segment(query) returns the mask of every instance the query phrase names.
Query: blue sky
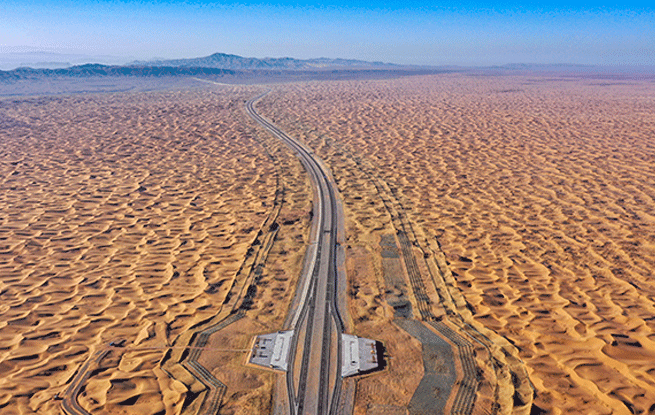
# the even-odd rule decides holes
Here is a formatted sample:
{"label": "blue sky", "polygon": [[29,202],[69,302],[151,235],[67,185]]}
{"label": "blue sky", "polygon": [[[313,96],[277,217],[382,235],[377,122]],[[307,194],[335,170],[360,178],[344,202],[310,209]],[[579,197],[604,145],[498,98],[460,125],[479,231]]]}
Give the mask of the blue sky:
{"label": "blue sky", "polygon": [[134,59],[197,57],[219,52],[258,57],[292,56],[297,58],[338,57],[412,64],[447,65],[488,65],[512,63],[564,63],[630,65],[655,65],[655,7],[641,2],[599,2],[551,1],[534,3],[477,1],[429,2],[414,0],[382,2],[359,0],[352,2],[334,1],[322,3],[307,1],[257,2],[240,1],[212,2],[193,0],[182,1],[30,0],[0,0],[0,51],[32,50],[39,49],[56,52],[116,56]]}

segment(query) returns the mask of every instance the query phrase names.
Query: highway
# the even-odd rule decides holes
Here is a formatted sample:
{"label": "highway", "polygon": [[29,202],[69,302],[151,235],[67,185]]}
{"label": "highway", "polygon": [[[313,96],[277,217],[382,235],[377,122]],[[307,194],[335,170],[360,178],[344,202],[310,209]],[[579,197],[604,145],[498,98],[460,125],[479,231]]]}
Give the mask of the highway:
{"label": "highway", "polygon": [[339,402],[342,380],[341,372],[343,323],[337,305],[336,297],[337,277],[337,233],[340,220],[335,185],[322,163],[308,148],[282,131],[268,120],[258,114],[253,105],[268,92],[246,102],[246,112],[274,136],[293,149],[311,178],[314,189],[314,225],[311,242],[308,246],[304,271],[300,279],[290,318],[289,330],[293,330],[288,357],[289,366],[286,375],[286,394],[288,398],[285,412],[295,415],[307,414],[318,415],[336,413]]}
{"label": "highway", "polygon": [[70,385],[64,393],[63,395],[62,406],[64,413],[71,415],[91,415],[79,403],[77,399],[80,392],[85,383],[91,374],[90,366],[99,362],[110,352],[110,348],[97,352],[84,363],[77,372]]}

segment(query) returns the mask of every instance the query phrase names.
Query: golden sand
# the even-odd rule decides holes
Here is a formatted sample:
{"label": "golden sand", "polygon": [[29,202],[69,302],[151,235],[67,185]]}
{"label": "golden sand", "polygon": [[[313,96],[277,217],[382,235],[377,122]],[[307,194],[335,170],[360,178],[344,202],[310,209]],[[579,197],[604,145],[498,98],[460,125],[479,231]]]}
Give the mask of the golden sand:
{"label": "golden sand", "polygon": [[[386,369],[358,379],[354,413],[404,413],[423,374],[420,343],[394,324],[383,271],[403,272],[400,265],[382,257],[380,241],[394,236],[400,216],[412,227],[418,245],[413,248],[423,275],[442,252],[451,287],[462,299],[459,305],[474,323],[510,341],[502,348],[522,358],[535,391],[533,413],[655,413],[655,286],[651,280],[655,264],[655,87],[654,83],[530,76],[502,77],[446,74],[381,81],[312,82],[277,85],[257,108],[293,136],[307,142],[332,170],[345,204],[349,307],[355,334],[382,341],[389,359]],[[271,407],[275,374],[243,365],[253,335],[281,328],[302,264],[311,210],[310,182],[292,153],[246,118],[242,102],[263,91],[263,87],[208,87],[175,91],[7,99],[0,100],[0,358],[0,413],[59,414],[62,398],[87,360],[93,363],[77,399],[91,413],[175,414],[186,401],[191,410],[201,404],[197,382],[167,373],[182,356],[191,328],[218,315],[231,289],[243,279],[272,217],[280,226],[249,306],[240,321],[213,335],[199,360],[227,388],[222,413],[268,413]],[[476,414],[494,407],[494,385],[516,383],[481,365]],[[497,396],[507,409],[523,394]],[[108,344],[124,338],[124,348],[110,348]],[[485,348],[477,348],[478,364],[484,359]],[[437,299],[440,287],[426,288]]]}
{"label": "golden sand", "polygon": [[[416,377],[405,378],[402,371],[412,365],[422,370],[416,359],[402,355],[416,347],[409,341],[406,349],[396,347],[397,329],[390,324],[392,310],[385,306],[377,243],[390,226],[376,190],[347,154],[361,156],[402,205],[422,246],[444,251],[457,284],[476,320],[512,342],[527,367],[536,393],[534,410],[555,413],[649,413],[655,412],[655,287],[652,276],[655,265],[655,118],[654,83],[643,81],[601,81],[592,79],[444,75],[384,81],[310,83],[279,88],[261,103],[262,112],[276,119],[288,132],[308,142],[331,167],[345,199],[354,300],[352,312],[362,334],[386,340],[391,356],[388,372],[359,382],[357,411],[373,410],[375,399],[383,391],[388,405],[406,405]],[[361,273],[377,275],[377,279],[362,278]],[[373,272],[360,271],[361,264]]]}
{"label": "golden sand", "polygon": [[[287,191],[280,217],[287,225],[278,234],[277,254],[262,282],[270,285],[273,293],[286,290],[296,280],[283,275],[279,264],[287,261],[292,272],[309,220],[309,186],[298,162],[289,154],[278,148],[267,148],[252,130],[242,109],[244,100],[259,92],[256,87],[187,91],[7,99],[0,102],[3,127],[0,131],[0,317],[0,413],[60,413],[61,400],[74,375],[86,360],[107,349],[110,342],[124,339],[127,343],[91,366],[95,370],[84,384],[78,399],[82,408],[92,413],[177,413],[188,389],[161,370],[159,362],[179,335],[216,313],[272,208],[276,192]],[[252,314],[273,309],[275,294],[258,293]],[[282,306],[274,314],[258,317],[266,323],[286,311]],[[281,180],[279,164],[292,163]]]}

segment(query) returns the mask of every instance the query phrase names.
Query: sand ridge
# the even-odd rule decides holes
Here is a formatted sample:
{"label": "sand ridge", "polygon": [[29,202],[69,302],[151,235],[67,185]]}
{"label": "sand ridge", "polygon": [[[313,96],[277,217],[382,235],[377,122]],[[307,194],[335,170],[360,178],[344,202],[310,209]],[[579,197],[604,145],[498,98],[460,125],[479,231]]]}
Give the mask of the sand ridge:
{"label": "sand ridge", "polygon": [[[197,362],[214,376],[221,385],[223,396],[214,408],[225,414],[271,413],[276,391],[275,382],[285,378],[282,374],[245,364],[255,335],[282,329],[284,320],[288,313],[302,267],[309,234],[312,215],[312,189],[310,180],[296,155],[280,140],[272,136],[246,115],[244,109],[242,123],[247,134],[259,142],[275,167],[277,173],[274,206],[267,220],[262,225],[256,241],[251,247],[234,281],[235,285],[241,287],[240,292],[230,291],[232,298],[214,308],[220,311],[212,320],[219,323],[216,330],[208,337],[206,347],[197,358]],[[197,398],[191,403],[187,394],[184,413],[204,413],[208,410],[207,397]],[[171,372],[184,378],[184,374],[175,368]],[[187,364],[183,352],[181,362]],[[226,325],[234,317],[239,319]]]}
{"label": "sand ridge", "polygon": [[[280,85],[257,107],[290,134],[307,142],[331,168],[343,197],[347,219],[350,310],[357,335],[383,340],[389,356],[387,369],[358,380],[355,413],[404,413],[423,374],[420,343],[393,324],[394,310],[387,302],[384,268],[394,269],[382,255],[381,241],[396,234],[397,208],[386,208],[384,197],[399,205],[414,231],[414,256],[445,254],[437,263],[454,294],[453,307],[468,310],[475,322],[505,337],[527,366],[536,394],[534,412],[646,413],[655,411],[655,345],[652,271],[655,267],[654,101],[652,83],[530,76],[470,76],[453,74],[380,81],[311,82]],[[0,290],[0,409],[14,413],[59,413],[60,398],[86,360],[107,350],[82,387],[78,402],[91,413],[178,413],[195,384],[167,375],[159,366],[165,354],[192,327],[215,316],[217,306],[223,304],[271,212],[277,191],[285,189],[278,221],[280,227],[246,316],[209,340],[213,353],[199,358],[227,388],[225,413],[266,412],[271,405],[273,374],[244,367],[243,351],[254,334],[279,329],[298,274],[310,219],[309,184],[294,155],[249,123],[242,109],[245,100],[257,94],[259,87],[213,87],[179,91],[0,99]],[[493,397],[494,372],[485,370],[475,409],[484,413],[499,397],[510,406],[513,396]],[[107,348],[109,341],[126,338],[126,348]],[[418,263],[424,276],[434,263]],[[436,285],[430,295],[442,295]]]}
{"label": "sand ridge", "polygon": [[[277,99],[262,102],[262,111],[277,119],[292,134],[307,141],[325,160],[335,153],[326,142],[332,140],[367,159],[405,207],[423,245],[444,251],[451,272],[476,321],[497,332],[515,345],[528,368],[536,393],[536,408],[555,413],[568,413],[583,407],[586,413],[609,413],[652,412],[655,399],[653,314],[655,308],[651,275],[655,265],[653,225],[655,202],[655,148],[651,139],[655,126],[652,96],[654,85],[647,81],[603,82],[594,79],[542,78],[535,76],[508,77],[446,75],[385,81],[309,83],[280,88]],[[357,234],[372,234],[381,222],[375,220],[380,204],[371,199],[368,207],[358,204]],[[380,289],[368,300],[378,303],[368,309],[383,314]],[[352,168],[332,157],[335,176]],[[363,197],[369,191],[348,195],[344,188],[344,199]],[[374,242],[362,240],[363,246],[373,250]]]}
{"label": "sand ridge", "polygon": [[0,408],[18,413],[59,413],[59,399],[75,373],[85,360],[117,339],[126,339],[126,349],[109,353],[83,387],[78,402],[91,413],[116,413],[129,408],[130,413],[177,413],[187,388],[158,369],[163,354],[179,334],[212,315],[215,304],[220,304],[270,208],[275,195],[276,168],[259,143],[244,132],[242,102],[254,93],[252,89],[209,90],[205,89],[146,93],[6,99],[0,102],[3,126],[0,141],[0,210],[4,213],[0,222],[0,292],[2,296],[0,328]]}

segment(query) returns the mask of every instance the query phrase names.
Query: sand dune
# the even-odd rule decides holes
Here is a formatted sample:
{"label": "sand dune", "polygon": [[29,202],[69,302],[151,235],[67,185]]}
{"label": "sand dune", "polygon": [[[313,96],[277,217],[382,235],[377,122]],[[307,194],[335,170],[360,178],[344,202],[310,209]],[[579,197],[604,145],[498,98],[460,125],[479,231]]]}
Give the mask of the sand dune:
{"label": "sand dune", "polygon": [[[440,317],[452,308],[509,341],[496,351],[475,345],[478,364],[511,349],[522,359],[535,390],[536,413],[651,413],[655,399],[655,285],[651,279],[655,264],[655,162],[653,84],[643,81],[617,82],[537,76],[495,77],[452,74],[379,81],[309,82],[276,86],[257,108],[292,135],[309,143],[331,168],[341,192],[346,213],[350,312],[356,335],[382,340],[388,353],[388,367],[358,380],[354,413],[405,413],[424,373],[420,343],[395,324],[390,298],[408,301],[416,313],[419,306],[402,276],[393,287],[387,277],[404,271],[391,246],[401,216],[410,225],[417,244],[410,248],[424,277],[434,267],[447,268],[443,283],[425,287],[431,298],[458,291],[429,311]],[[0,99],[0,334],[0,413],[60,413],[60,401],[86,361],[92,362],[77,399],[85,410],[95,413],[178,413],[184,401],[197,392],[195,383],[169,376],[160,366],[166,352],[181,358],[190,328],[214,318],[249,265],[271,214],[280,226],[242,319],[211,337],[199,360],[227,388],[223,413],[266,413],[271,409],[275,375],[243,365],[252,335],[280,329],[300,271],[311,211],[309,182],[293,154],[250,122],[241,108],[261,87],[206,87],[188,90]],[[496,397],[506,409],[519,402],[525,393],[512,377],[509,357],[502,373],[481,364],[474,413],[484,413],[494,406],[496,385],[503,383],[520,391]],[[107,346],[124,338],[124,347]]]}
{"label": "sand dune", "polygon": [[[100,360],[79,395],[80,406],[93,413],[177,413],[187,388],[158,369],[161,358],[177,336],[215,313],[272,207],[280,172],[245,120],[241,104],[258,90],[243,88],[123,94],[7,99],[0,101],[3,127],[0,131],[0,287],[0,310],[0,413],[59,413],[59,401],[79,367],[96,352],[105,349],[111,341],[126,339],[125,349],[115,349]],[[299,222],[299,245],[308,220],[308,202],[304,196],[295,211],[283,211],[291,224],[301,215],[307,218]],[[306,186],[299,164],[296,176],[288,178]]]}
{"label": "sand dune", "polygon": [[[652,357],[655,352],[655,286],[651,278],[655,265],[655,167],[653,83],[644,81],[601,82],[593,79],[446,75],[388,81],[310,83],[281,87],[263,101],[261,108],[292,134],[307,141],[332,168],[346,200],[351,258],[360,258],[351,265],[356,292],[353,314],[363,320],[358,329],[371,334],[366,325],[379,328],[390,322],[391,309],[384,309],[384,284],[380,281],[381,267],[375,260],[378,242],[389,226],[373,187],[344,153],[358,154],[368,162],[405,208],[423,246],[443,249],[458,286],[476,320],[512,342],[529,371],[536,393],[535,408],[554,413],[629,413],[649,413],[655,411],[655,368]],[[373,410],[367,389],[401,390],[411,388],[400,373],[392,373],[403,358],[392,354],[389,373],[360,382],[358,393],[360,411]],[[376,276],[363,291],[356,268],[363,264]],[[388,404],[403,405],[401,392],[396,401]],[[395,334],[376,334],[390,340]],[[405,401],[413,393],[405,390]]]}

